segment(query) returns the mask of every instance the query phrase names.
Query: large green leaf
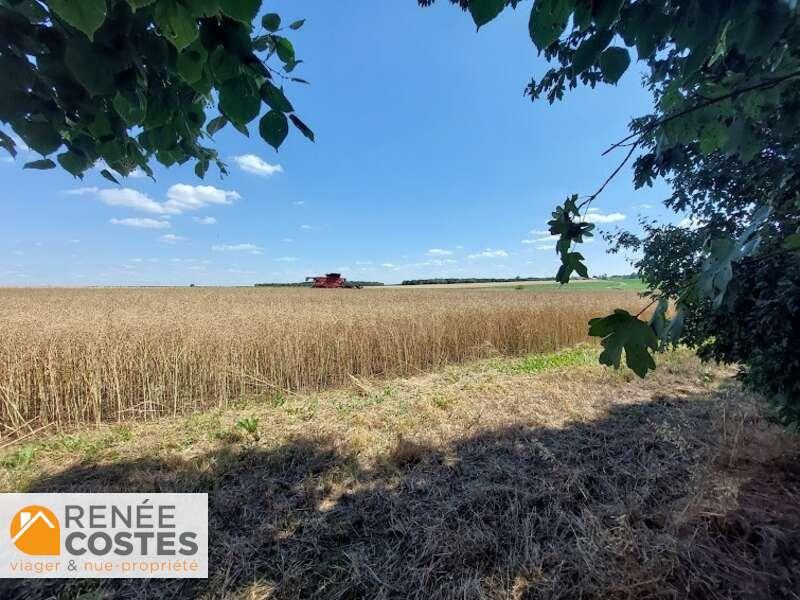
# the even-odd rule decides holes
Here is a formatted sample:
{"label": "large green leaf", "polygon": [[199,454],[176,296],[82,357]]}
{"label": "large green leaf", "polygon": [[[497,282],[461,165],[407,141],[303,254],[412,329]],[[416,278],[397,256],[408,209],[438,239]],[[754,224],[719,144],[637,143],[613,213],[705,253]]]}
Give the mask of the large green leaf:
{"label": "large green leaf", "polygon": [[50,123],[40,121],[20,120],[12,123],[12,127],[25,143],[29,147],[40,154],[47,155],[57,150],[63,143],[62,139],[58,132],[54,129]]}
{"label": "large green leaf", "polygon": [[601,343],[604,349],[600,356],[600,363],[617,368],[621,366],[622,351],[625,350],[626,365],[642,378],[647,374],[648,370],[654,370],[656,366],[650,352],[658,350],[658,339],[654,331],[649,325],[622,309],[616,309],[613,314],[603,318],[596,318],[589,321],[589,336],[601,337]]}
{"label": "large green leaf", "polygon": [[221,83],[239,76],[241,64],[238,59],[225,49],[222,45],[215,47],[210,56],[208,62],[211,71],[216,82]]}
{"label": "large green leaf", "polygon": [[577,252],[566,252],[561,254],[562,263],[556,275],[556,282],[563,284],[567,284],[570,280],[571,275],[574,271],[580,276],[584,278],[588,278],[588,269],[584,262],[584,258],[582,254]]}
{"label": "large green leaf", "polygon": [[476,25],[479,28],[497,17],[503,10],[506,4],[506,0],[470,0],[469,5],[469,10]]}
{"label": "large green leaf", "polygon": [[577,49],[574,55],[572,63],[572,68],[575,75],[579,75],[594,64],[598,59],[603,50],[606,48],[612,39],[614,34],[608,30],[603,30],[594,34],[589,38],[583,41]]}
{"label": "large green leaf", "polygon": [[112,94],[115,88],[114,75],[111,64],[106,56],[96,51],[95,47],[83,38],[72,38],[67,45],[64,57],[65,64],[77,81],[93,96]]}
{"label": "large green leaf", "polygon": [[599,29],[608,29],[616,21],[625,0],[593,0],[592,5],[592,15],[594,22]]}
{"label": "large green leaf", "polygon": [[206,62],[208,55],[207,51],[200,42],[197,40],[177,55],[176,68],[180,76],[188,83],[194,83],[200,80],[203,74],[203,68]]}
{"label": "large green leaf", "polygon": [[260,135],[266,142],[277,150],[288,135],[288,122],[285,114],[279,111],[271,110],[261,120],[259,126]]}
{"label": "large green leaf", "polygon": [[138,90],[135,92],[130,92],[124,93],[120,91],[117,92],[112,102],[113,106],[117,113],[125,122],[129,126],[140,124],[144,121],[146,114],[146,97]]}
{"label": "large green leaf", "polygon": [[81,178],[84,172],[89,168],[90,164],[89,160],[85,156],[71,151],[67,151],[58,155],[57,159],[60,165],[67,171],[76,177]]}
{"label": "large green leaf", "polygon": [[184,5],[175,0],[158,0],[154,13],[155,20],[161,32],[178,50],[182,50],[191,44],[198,36],[198,30],[196,18]]}
{"label": "large green leaf", "polygon": [[296,62],[295,51],[291,42],[287,38],[280,36],[273,36],[275,44],[275,51],[282,62],[289,64]]}
{"label": "large green leaf", "polygon": [[255,18],[260,8],[262,0],[220,0],[220,7],[223,13],[229,17],[244,23],[249,26]]}
{"label": "large green leaf", "polygon": [[531,38],[538,49],[543,50],[558,39],[566,27],[569,17],[575,6],[574,0],[536,0],[532,8],[529,23],[529,31]]}
{"label": "large green leaf", "polygon": [[107,5],[106,0],[48,0],[47,4],[56,15],[77,29],[83,32],[90,40],[93,39],[94,34],[101,26],[105,20],[107,11]]}
{"label": "large green leaf", "polygon": [[280,29],[281,19],[279,15],[275,13],[270,13],[262,16],[262,25],[267,31],[274,32]]}
{"label": "large green leaf", "polygon": [[703,297],[713,300],[714,306],[718,307],[722,305],[729,284],[732,278],[732,264],[740,257],[741,247],[733,238],[718,238],[711,241],[710,245],[709,254],[704,263],[698,279],[698,290]]}
{"label": "large green leaf", "polygon": [[233,122],[241,125],[245,125],[254,119],[260,111],[261,99],[258,88],[252,78],[241,76],[224,82],[220,87],[219,102],[221,111]]}
{"label": "large green leaf", "polygon": [[292,105],[286,97],[282,89],[275,86],[271,82],[267,81],[261,86],[261,97],[272,109],[286,113],[291,112],[294,110]]}
{"label": "large green leaf", "polygon": [[629,53],[625,48],[619,47],[610,47],[603,51],[600,57],[599,62],[601,70],[606,81],[610,83],[616,83],[621,77],[630,65],[630,57]]}

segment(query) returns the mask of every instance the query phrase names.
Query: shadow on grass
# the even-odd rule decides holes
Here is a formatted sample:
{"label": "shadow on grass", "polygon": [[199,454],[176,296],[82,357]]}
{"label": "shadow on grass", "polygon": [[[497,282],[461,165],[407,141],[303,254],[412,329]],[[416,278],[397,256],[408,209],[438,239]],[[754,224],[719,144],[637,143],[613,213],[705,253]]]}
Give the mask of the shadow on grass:
{"label": "shadow on grass", "polygon": [[78,466],[36,481],[28,491],[209,492],[210,566],[209,580],[0,581],[1,598],[371,598],[790,598],[800,587],[798,575],[800,516],[780,508],[780,490],[800,490],[800,472],[776,486],[774,511],[749,514],[747,527],[736,529],[736,514],[708,517],[687,515],[687,504],[719,446],[711,423],[714,399],[663,397],[648,404],[615,407],[601,420],[555,428],[512,428],[482,431],[443,447],[426,447],[403,440],[379,465],[364,469],[354,453],[332,439],[297,438],[274,449],[234,444],[189,460],[144,458],[112,464]]}

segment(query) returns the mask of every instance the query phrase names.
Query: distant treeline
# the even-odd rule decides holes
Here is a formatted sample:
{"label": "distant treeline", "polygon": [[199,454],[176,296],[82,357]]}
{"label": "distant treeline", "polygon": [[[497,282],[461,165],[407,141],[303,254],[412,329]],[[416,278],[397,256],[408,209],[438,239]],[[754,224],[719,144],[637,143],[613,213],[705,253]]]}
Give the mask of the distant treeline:
{"label": "distant treeline", "polygon": [[539,281],[552,281],[554,277],[518,277],[512,278],[445,278],[423,279],[405,280],[401,282],[401,285],[420,285],[443,284],[460,284],[483,283],[499,283],[516,282]]}
{"label": "distant treeline", "polygon": [[[285,283],[256,283],[254,287],[311,287],[313,282],[307,282]],[[377,286],[381,286],[386,285],[382,282],[370,281],[359,281],[347,280],[348,284],[364,287]]]}

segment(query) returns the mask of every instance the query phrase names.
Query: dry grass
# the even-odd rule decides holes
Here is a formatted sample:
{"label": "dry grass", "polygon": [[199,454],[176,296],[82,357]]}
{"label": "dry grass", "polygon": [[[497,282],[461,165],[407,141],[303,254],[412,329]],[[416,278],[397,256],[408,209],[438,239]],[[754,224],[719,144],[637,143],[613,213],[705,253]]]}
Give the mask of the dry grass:
{"label": "dry grass", "polygon": [[181,414],[211,407],[223,407],[244,395],[259,390],[313,390],[349,382],[351,377],[409,375],[459,361],[489,356],[551,351],[586,339],[586,320],[617,306],[635,308],[642,304],[635,294],[591,293],[560,296],[464,290],[439,290],[167,289],[0,289],[0,422],[3,438],[32,434],[44,426],[68,427],[85,423],[151,419],[164,414]]}
{"label": "dry grass", "polygon": [[[1,458],[0,489],[7,491],[201,491],[209,493],[211,573],[208,581],[0,581],[0,595],[8,600],[47,598],[204,598],[209,599],[368,598],[471,599],[798,598],[800,550],[800,474],[795,466],[800,444],[764,421],[759,400],[742,392],[721,369],[705,367],[685,353],[662,356],[658,373],[643,381],[593,365],[594,350],[585,348],[545,358],[493,359],[404,380],[358,378],[348,388],[302,395],[258,397],[241,406],[146,424],[106,426],[79,434],[55,436],[14,450]],[[235,426],[242,418],[258,419],[258,440]]]}

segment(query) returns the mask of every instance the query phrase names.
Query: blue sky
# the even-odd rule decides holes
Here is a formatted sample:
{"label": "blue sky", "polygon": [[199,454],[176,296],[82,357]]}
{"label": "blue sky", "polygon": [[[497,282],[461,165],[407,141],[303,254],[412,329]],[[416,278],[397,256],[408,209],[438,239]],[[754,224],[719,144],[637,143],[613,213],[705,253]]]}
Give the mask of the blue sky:
{"label": "blue sky", "polygon": [[[341,271],[350,278],[396,282],[403,279],[439,276],[544,276],[556,272],[555,251],[543,232],[553,206],[571,193],[593,193],[621,156],[600,157],[604,148],[624,135],[630,118],[648,112],[651,100],[633,69],[615,86],[574,90],[561,104],[533,103],[521,94],[527,82],[547,69],[527,36],[527,5],[506,13],[476,34],[470,18],[445,3],[423,10],[413,0],[316,2],[276,0],[264,4],[288,20],[305,17],[307,26],[291,35],[302,63],[295,74],[311,81],[312,86],[292,85],[287,91],[297,110],[317,134],[313,145],[294,130],[277,154],[258,137],[255,125],[248,140],[229,127],[216,135],[217,147],[231,169],[223,180],[212,167],[204,182],[195,178],[191,164],[166,170],[155,164],[156,180],[131,176],[118,189],[94,172],[79,181],[60,171],[23,171],[21,167],[32,156],[0,157],[0,176],[4,182],[0,207],[0,285],[119,285],[160,284],[248,285],[258,281],[293,281],[329,271]],[[670,218],[659,202],[670,194],[665,184],[636,192],[626,169],[595,202],[595,218],[601,227],[634,226],[639,216]],[[583,248],[593,274],[630,272],[623,257],[606,255],[601,239]]]}

